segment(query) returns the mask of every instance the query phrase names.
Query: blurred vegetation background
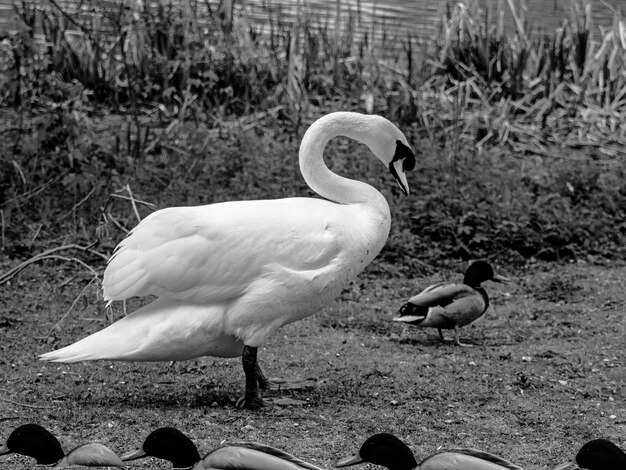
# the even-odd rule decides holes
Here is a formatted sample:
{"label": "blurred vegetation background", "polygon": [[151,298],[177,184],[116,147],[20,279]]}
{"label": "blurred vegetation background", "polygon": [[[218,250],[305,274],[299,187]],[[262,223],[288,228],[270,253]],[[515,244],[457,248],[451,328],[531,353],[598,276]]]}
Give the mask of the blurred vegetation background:
{"label": "blurred vegetation background", "polygon": [[[359,157],[367,151],[353,142],[338,140],[330,143],[326,160],[335,171],[369,182],[385,192],[393,211],[392,233],[383,253],[367,272],[385,276],[424,274],[449,263],[482,257],[504,264],[522,264],[531,261],[622,260],[626,259],[626,26],[618,11],[609,28],[593,25],[591,3],[575,3],[573,14],[552,31],[538,32],[527,18],[523,2],[503,1],[482,10],[476,0],[457,1],[442,9],[432,40],[422,41],[406,29],[363,30],[359,13],[337,3],[338,29],[333,21],[321,21],[297,2],[295,20],[286,22],[278,11],[261,26],[238,20],[229,1],[218,9],[201,0],[111,1],[95,13],[69,9],[53,0],[47,5],[21,0],[14,4],[20,27],[0,35],[0,249],[15,265],[24,260],[56,258],[60,250],[71,250],[71,261],[99,268],[125,233],[150,211],[167,206],[201,204],[227,200],[312,195],[297,170],[297,149],[305,128],[319,116],[339,109],[382,114],[404,129],[418,156],[418,166],[410,176],[412,196],[402,198],[376,160]],[[514,30],[504,28],[504,14],[513,18]],[[0,277],[0,284],[15,274],[14,270]]]}

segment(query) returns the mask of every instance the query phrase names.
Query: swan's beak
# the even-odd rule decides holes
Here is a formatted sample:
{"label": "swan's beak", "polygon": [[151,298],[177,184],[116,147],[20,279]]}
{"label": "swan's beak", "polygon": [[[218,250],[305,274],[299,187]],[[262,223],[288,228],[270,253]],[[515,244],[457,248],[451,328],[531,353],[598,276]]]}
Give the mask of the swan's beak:
{"label": "swan's beak", "polygon": [[146,457],[146,453],[142,447],[139,448],[133,451],[127,453],[121,456],[121,460],[124,461],[129,461],[139,459],[145,457]]}
{"label": "swan's beak", "polygon": [[397,139],[395,152],[391,161],[389,164],[389,169],[401,190],[405,196],[409,194],[409,188],[406,176],[406,172],[414,169],[416,161],[413,151],[399,140]]}
{"label": "swan's beak", "polygon": [[0,446],[0,455],[2,455],[10,453],[11,451],[5,442],[2,442]]}
{"label": "swan's beak", "polygon": [[345,467],[355,465],[363,462],[363,460],[360,455],[359,453],[358,453],[354,455],[340,460],[334,463],[333,467],[338,468]]}
{"label": "swan's beak", "polygon": [[389,164],[389,169],[400,189],[406,197],[409,193],[410,192],[405,172],[403,168],[404,160],[397,160]]}

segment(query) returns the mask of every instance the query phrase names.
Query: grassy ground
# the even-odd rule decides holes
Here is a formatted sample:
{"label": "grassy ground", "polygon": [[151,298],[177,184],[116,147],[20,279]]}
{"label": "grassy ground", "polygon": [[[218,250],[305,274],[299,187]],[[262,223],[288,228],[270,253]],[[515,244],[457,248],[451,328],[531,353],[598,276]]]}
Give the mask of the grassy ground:
{"label": "grassy ground", "polygon": [[[462,338],[474,346],[463,349],[439,342],[436,330],[420,330],[389,322],[399,305],[420,288],[441,277],[387,279],[376,277],[376,262],[337,302],[315,316],[281,329],[260,352],[261,364],[270,377],[315,377],[318,385],[307,391],[270,392],[270,396],[306,399],[306,406],[272,406],[257,412],[237,410],[232,403],[244,387],[240,361],[209,358],[177,363],[94,363],[63,365],[40,363],[36,355],[68,343],[103,327],[108,322],[93,286],[84,290],[91,277],[70,266],[31,266],[6,286],[0,299],[0,391],[0,438],[5,438],[14,427],[27,422],[40,422],[60,438],[65,450],[88,440],[99,440],[121,453],[131,449],[157,426],[173,425],[188,433],[203,453],[225,441],[253,440],[275,445],[324,467],[355,449],[373,432],[391,431],[406,441],[420,459],[442,447],[471,446],[494,452],[529,469],[542,469],[572,455],[585,440],[602,436],[626,447],[626,422],[625,339],[626,269],[625,265],[539,264],[504,272],[515,280],[506,286],[488,285],[495,309],[463,332]],[[33,467],[33,461],[19,456],[1,457],[3,469]],[[170,468],[161,461],[139,461],[133,468]],[[55,325],[83,290],[84,295],[61,325]],[[459,277],[464,266],[457,265],[455,272],[441,274]],[[0,272],[10,267],[8,261],[2,261]]]}

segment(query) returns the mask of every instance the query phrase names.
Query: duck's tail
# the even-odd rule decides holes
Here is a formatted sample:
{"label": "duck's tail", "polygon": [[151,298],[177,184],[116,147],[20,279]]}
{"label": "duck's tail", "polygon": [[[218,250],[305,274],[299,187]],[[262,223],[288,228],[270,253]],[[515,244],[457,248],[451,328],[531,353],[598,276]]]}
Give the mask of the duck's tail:
{"label": "duck's tail", "polygon": [[40,355],[40,360],[67,363],[96,360],[145,361],[161,361],[184,360],[205,355],[231,357],[240,355],[244,345],[231,335],[224,333],[221,326],[225,306],[212,306],[189,304],[177,300],[160,298],[117,321],[106,328],[63,348]]}

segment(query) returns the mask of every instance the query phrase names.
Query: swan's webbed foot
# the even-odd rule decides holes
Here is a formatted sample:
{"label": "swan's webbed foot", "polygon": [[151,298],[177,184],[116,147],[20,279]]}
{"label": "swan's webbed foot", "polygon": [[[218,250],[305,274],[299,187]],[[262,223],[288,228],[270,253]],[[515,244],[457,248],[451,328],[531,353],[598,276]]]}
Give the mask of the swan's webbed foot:
{"label": "swan's webbed foot", "polygon": [[245,394],[236,401],[235,406],[240,409],[249,409],[254,411],[258,410],[266,405],[267,403],[260,395],[256,396],[248,396]]}

